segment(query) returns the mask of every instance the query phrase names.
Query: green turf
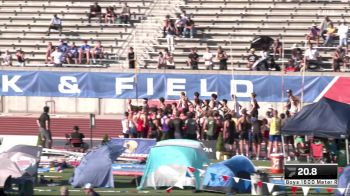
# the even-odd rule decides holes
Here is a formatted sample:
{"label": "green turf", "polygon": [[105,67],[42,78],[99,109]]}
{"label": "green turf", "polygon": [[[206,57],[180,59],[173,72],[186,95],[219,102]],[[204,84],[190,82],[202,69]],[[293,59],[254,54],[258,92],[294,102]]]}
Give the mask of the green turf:
{"label": "green turf", "polygon": [[[114,195],[139,195],[137,196],[144,195],[172,195],[176,196],[185,195],[199,195],[203,196],[216,195],[224,195],[217,193],[211,193],[207,192],[193,193],[192,190],[185,190],[175,189],[170,193],[166,193],[165,189],[161,190],[156,190],[148,188],[141,192],[137,192],[136,188],[136,184],[132,182],[133,178],[131,177],[119,176],[115,176],[115,187],[117,188],[111,189],[97,189],[95,190],[101,194],[99,195],[107,195],[105,196]],[[62,176],[62,178],[58,180],[58,179],[54,180],[54,183],[58,183],[58,184],[67,186],[70,191],[70,195],[84,195],[81,189],[74,189],[69,185],[68,180],[72,175],[73,171],[73,168],[69,168],[64,170],[64,172],[60,173],[51,172],[43,174],[46,176]],[[34,188],[38,190],[35,191],[35,195],[59,195],[60,186],[37,186]],[[310,189],[309,195],[332,195],[325,190],[326,189],[321,189],[321,194],[314,191],[316,190]],[[255,165],[260,166],[270,166],[270,161],[253,161]],[[303,195],[302,190],[298,189],[297,195]],[[287,195],[292,195],[289,187],[285,188],[289,194]],[[236,194],[239,195],[252,195],[250,194]],[[117,191],[115,192],[106,192],[108,191]]]}

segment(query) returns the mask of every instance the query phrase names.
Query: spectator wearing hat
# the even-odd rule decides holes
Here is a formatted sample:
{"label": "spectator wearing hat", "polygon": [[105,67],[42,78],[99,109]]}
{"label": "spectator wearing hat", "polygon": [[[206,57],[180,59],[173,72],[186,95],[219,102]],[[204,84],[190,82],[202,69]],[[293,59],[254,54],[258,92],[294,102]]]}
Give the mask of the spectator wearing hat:
{"label": "spectator wearing hat", "polygon": [[306,36],[306,39],[309,43],[311,40],[316,41],[317,46],[319,46],[319,44],[320,30],[315,23],[314,25],[313,23],[312,27],[311,27],[309,32]]}
{"label": "spectator wearing hat", "polygon": [[62,31],[62,23],[61,19],[56,15],[58,14],[54,14],[52,19],[51,20],[47,35],[49,36],[50,34],[50,30],[53,29],[57,30],[59,31],[59,35],[61,35]]}
{"label": "spectator wearing hat", "polygon": [[92,184],[90,183],[88,183],[84,185],[83,190],[86,196],[100,196],[100,194],[99,194],[93,190]]}
{"label": "spectator wearing hat", "polygon": [[253,48],[251,48],[250,51],[250,53],[247,58],[248,62],[247,63],[247,67],[250,69],[248,70],[252,70],[252,68],[254,64],[259,58],[255,53],[255,49]]}

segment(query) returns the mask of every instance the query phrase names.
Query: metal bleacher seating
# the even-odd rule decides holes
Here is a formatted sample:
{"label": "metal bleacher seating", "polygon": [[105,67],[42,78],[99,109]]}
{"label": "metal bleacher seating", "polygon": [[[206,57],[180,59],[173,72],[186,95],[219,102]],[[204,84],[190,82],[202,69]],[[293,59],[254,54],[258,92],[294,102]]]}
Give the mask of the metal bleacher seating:
{"label": "metal bleacher seating", "polygon": [[[148,9],[153,0],[131,0],[127,2],[131,9],[131,17],[130,24],[111,24],[99,23],[96,18],[92,18],[91,24],[88,24],[88,20],[87,16],[90,6],[96,1],[88,0],[78,1],[48,0],[20,1],[12,0],[2,0],[0,3],[0,53],[8,49],[13,56],[17,49],[22,49],[26,55],[26,66],[51,66],[45,64],[45,55],[48,41],[55,45],[61,38],[69,42],[76,42],[78,47],[83,40],[87,40],[92,47],[96,41],[101,41],[107,57],[102,61],[104,65],[108,65],[117,63],[118,57],[118,51],[126,44],[127,40],[134,28],[134,25],[142,20],[145,13]],[[58,31],[52,30],[50,36],[46,35],[53,14],[57,14],[62,20],[63,28],[62,33],[60,36]],[[124,3],[123,1],[102,0],[98,1],[104,13],[107,6],[111,6],[115,8],[115,12],[119,14]]]}
{"label": "metal bleacher seating", "polygon": [[[175,38],[175,50],[173,54],[176,68],[181,69],[190,69],[186,65],[187,57],[192,47],[196,47],[200,56],[208,45],[215,54],[217,47],[222,46],[229,56],[228,65],[229,69],[245,69],[247,53],[250,46],[250,42],[256,35],[265,35],[283,40],[285,57],[279,59],[279,63],[286,62],[290,54],[290,49],[293,44],[298,44],[302,49],[305,45],[305,37],[313,23],[320,24],[326,15],[330,17],[336,28],[339,22],[345,20],[349,23],[350,11],[350,5],[348,1],[336,0],[325,1],[317,0],[236,0],[185,0],[184,4],[178,5],[179,9],[185,11],[194,21],[197,32],[194,38],[183,38],[179,37]],[[166,38],[158,38],[151,49],[147,50],[143,53],[143,61],[147,68],[155,68],[157,64],[158,53],[168,47],[167,46]],[[320,49],[325,71],[331,65],[331,56],[339,41],[333,40],[333,47],[321,48]],[[202,59],[199,64],[200,68],[204,69],[204,63]],[[159,30],[159,37],[161,34],[161,30]],[[175,19],[175,14],[171,16]],[[142,63],[139,67],[143,67]]]}

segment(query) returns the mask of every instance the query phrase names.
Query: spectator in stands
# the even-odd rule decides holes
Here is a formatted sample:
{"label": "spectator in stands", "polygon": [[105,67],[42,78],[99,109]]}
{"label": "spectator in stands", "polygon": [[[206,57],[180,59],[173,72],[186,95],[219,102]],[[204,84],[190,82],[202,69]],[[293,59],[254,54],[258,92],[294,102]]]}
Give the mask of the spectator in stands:
{"label": "spectator in stands", "polygon": [[197,48],[193,48],[192,47],[191,52],[188,56],[188,58],[187,65],[191,67],[192,70],[198,70],[198,66],[199,56],[197,53]]}
{"label": "spectator in stands", "polygon": [[166,37],[168,48],[168,50],[173,52],[175,50],[174,43],[174,38],[176,34],[176,30],[173,22],[170,22],[170,26],[169,24],[166,28]]}
{"label": "spectator in stands", "polygon": [[318,68],[320,65],[320,57],[318,49],[314,48],[312,43],[309,43],[309,47],[305,52],[305,60],[304,65],[301,67],[304,69],[311,69]]}
{"label": "spectator in stands", "polygon": [[69,47],[66,41],[62,39],[60,39],[59,42],[58,49],[63,53],[61,59],[62,62],[65,62],[65,58],[66,59],[69,48]]}
{"label": "spectator in stands", "polygon": [[298,71],[300,69],[303,56],[302,55],[302,51],[297,45],[297,44],[292,45],[291,56],[285,69],[286,72],[291,71],[291,72]]}
{"label": "spectator in stands", "polygon": [[81,64],[82,62],[82,58],[85,57],[86,57],[86,64],[89,64],[90,63],[91,47],[87,42],[87,40],[85,40],[84,39],[83,44],[84,45],[80,46],[79,51],[79,56],[78,63]]}
{"label": "spectator in stands", "polygon": [[105,22],[106,24],[110,23],[114,24],[115,23],[115,19],[116,13],[115,15],[114,8],[111,6],[110,6],[106,8],[105,18]]}
{"label": "spectator in stands", "polygon": [[172,22],[170,18],[170,15],[166,15],[164,20],[163,21],[163,38],[166,38],[167,32],[168,27],[169,27],[171,22]]}
{"label": "spectator in stands", "polygon": [[346,54],[348,50],[348,41],[347,43],[349,29],[348,26],[347,26],[345,21],[342,21],[340,27],[339,25],[337,33],[339,36],[339,46],[343,46],[346,47]]}
{"label": "spectator in stands", "polygon": [[175,69],[175,65],[173,56],[168,49],[164,49],[164,58],[166,62],[166,67],[169,69]]}
{"label": "spectator in stands", "polygon": [[319,44],[320,30],[315,23],[314,25],[313,23],[312,27],[311,27],[309,32],[306,36],[306,40],[309,42],[311,42],[311,40],[316,41],[317,46],[319,46]]}
{"label": "spectator in stands", "polygon": [[72,42],[68,49],[67,56],[66,55],[66,60],[68,64],[71,64],[72,59],[76,65],[77,63],[78,65],[78,48],[75,44],[75,42]]}
{"label": "spectator in stands", "polygon": [[15,53],[17,61],[17,66],[25,66],[25,52],[23,50],[19,49],[20,50],[16,50],[16,55]]}
{"label": "spectator in stands", "polygon": [[332,67],[334,72],[336,72],[340,71],[340,63],[342,63],[344,67],[347,67],[348,60],[346,56],[345,50],[340,46],[339,45],[333,55],[332,60]]}
{"label": "spectator in stands", "polygon": [[97,41],[96,45],[95,46],[92,50],[91,55],[92,53],[92,57],[93,63],[97,64],[96,63],[96,58],[99,58],[100,59],[100,63],[101,63],[101,59],[105,58],[104,57],[104,48],[101,43],[101,41]]}
{"label": "spectator in stands", "polygon": [[48,113],[49,113],[49,108],[50,107],[46,106],[43,108],[43,112],[41,115],[37,120],[37,126],[39,127],[39,131],[41,139],[41,145],[44,149],[46,146],[46,140],[48,143],[48,148],[51,148],[52,144],[52,140],[50,128],[51,123],[50,122],[50,117]]}
{"label": "spectator in stands", "polygon": [[129,123],[130,125],[129,120],[129,112],[125,112],[124,115],[124,116],[121,122],[122,122],[122,130],[124,137],[125,138],[129,138],[130,131],[129,130],[130,128]]}
{"label": "spectator in stands", "polygon": [[186,38],[189,33],[190,38],[193,38],[195,29],[194,25],[195,25],[194,21],[189,17],[186,22],[185,27],[183,31],[183,37]]}
{"label": "spectator in stands", "polygon": [[61,19],[56,15],[58,14],[54,14],[52,19],[51,20],[47,35],[49,36],[50,34],[50,30],[53,29],[57,30],[59,31],[59,35],[61,35],[62,31],[62,23]]}
{"label": "spectator in stands", "polygon": [[100,194],[99,194],[93,190],[93,187],[91,183],[88,183],[84,185],[84,189],[83,190],[86,196],[100,196]]}
{"label": "spectator in stands", "polygon": [[7,49],[4,54],[2,56],[2,60],[1,64],[4,66],[12,66],[12,56]]}
{"label": "spectator in stands", "polygon": [[101,23],[102,11],[101,7],[100,6],[99,4],[98,6],[98,2],[95,2],[93,6],[92,4],[90,7],[90,13],[88,15],[88,23],[91,23],[91,18],[96,17],[98,18],[100,23]]}
{"label": "spectator in stands", "polygon": [[227,70],[227,63],[228,57],[226,53],[222,48],[223,47],[219,46],[217,51],[216,58],[218,61],[219,59],[219,65],[220,63],[219,68],[221,70]]}
{"label": "spectator in stands", "polygon": [[206,51],[203,55],[204,63],[206,67],[207,70],[213,70],[213,60],[214,54],[211,52],[209,47],[206,47]]}
{"label": "spectator in stands", "polygon": [[57,45],[55,48],[55,51],[51,54],[51,58],[52,58],[51,62],[53,62],[55,67],[61,67],[63,63],[62,59],[64,59],[64,53],[62,52],[61,51]]}
{"label": "spectator in stands", "polygon": [[332,42],[335,36],[336,30],[332,22],[327,29],[326,38],[325,42],[324,42],[323,46],[327,46],[326,47],[332,44]]}
{"label": "spectator in stands", "polygon": [[48,42],[47,48],[46,51],[45,60],[45,64],[50,63],[51,63],[51,55],[54,50],[55,50],[54,45],[53,47],[52,42]]}
{"label": "spectator in stands", "polygon": [[187,21],[179,14],[177,16],[176,22],[175,20],[176,34],[178,36],[182,36],[182,33],[184,29],[185,25]]}
{"label": "spectator in stands", "polygon": [[287,112],[292,116],[296,114],[296,113],[300,111],[301,105],[300,105],[301,103],[299,97],[293,95],[293,93],[291,89],[289,89],[286,91],[288,99],[287,101],[286,108],[286,114]]}
{"label": "spectator in stands", "polygon": [[277,55],[280,56],[282,55],[282,42],[278,39],[280,38],[276,38],[273,44],[273,50],[274,54],[273,55],[275,59],[279,59],[277,57]]}
{"label": "spectator in stands", "polygon": [[128,57],[129,65],[129,69],[134,69],[135,67],[135,55],[133,47],[131,47],[129,48]]}
{"label": "spectator in stands", "polygon": [[250,49],[250,53],[247,58],[248,61],[247,66],[249,69],[250,70],[252,70],[254,63],[260,58],[255,54],[255,50],[256,49],[252,48]]}
{"label": "spectator in stands", "polygon": [[121,15],[120,13],[122,21],[125,25],[126,24],[130,23],[130,8],[127,4],[127,2],[124,2],[124,4],[122,8]]}
{"label": "spectator in stands", "polygon": [[320,24],[320,33],[324,41],[325,39],[326,41],[326,37],[325,34],[327,33],[327,29],[332,23],[332,22],[328,16],[325,16],[323,21]]}
{"label": "spectator in stands", "polygon": [[157,68],[159,69],[164,68],[166,68],[166,58],[165,60],[164,56],[162,52],[159,52],[158,60],[158,64]]}
{"label": "spectator in stands", "polygon": [[281,126],[281,120],[278,115],[278,111],[277,110],[273,110],[273,116],[270,123],[269,141],[268,148],[268,152],[267,157],[269,158],[272,152],[273,153],[278,153],[279,151],[278,145],[279,146],[280,146],[281,140],[281,132],[280,134]]}

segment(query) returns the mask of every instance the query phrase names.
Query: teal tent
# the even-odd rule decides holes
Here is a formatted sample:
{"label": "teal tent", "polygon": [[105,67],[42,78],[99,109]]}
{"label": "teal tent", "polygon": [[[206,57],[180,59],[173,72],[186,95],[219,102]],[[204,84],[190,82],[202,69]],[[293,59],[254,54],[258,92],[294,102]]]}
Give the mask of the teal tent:
{"label": "teal tent", "polygon": [[[190,186],[200,189],[200,169],[203,169],[203,166],[208,164],[209,162],[207,154],[203,149],[203,144],[197,141],[182,139],[173,139],[159,142],[151,149],[140,185],[139,189],[146,187],[152,187],[156,189],[158,187],[177,187],[182,188],[185,186]],[[189,167],[195,168],[195,172],[189,172]]]}

